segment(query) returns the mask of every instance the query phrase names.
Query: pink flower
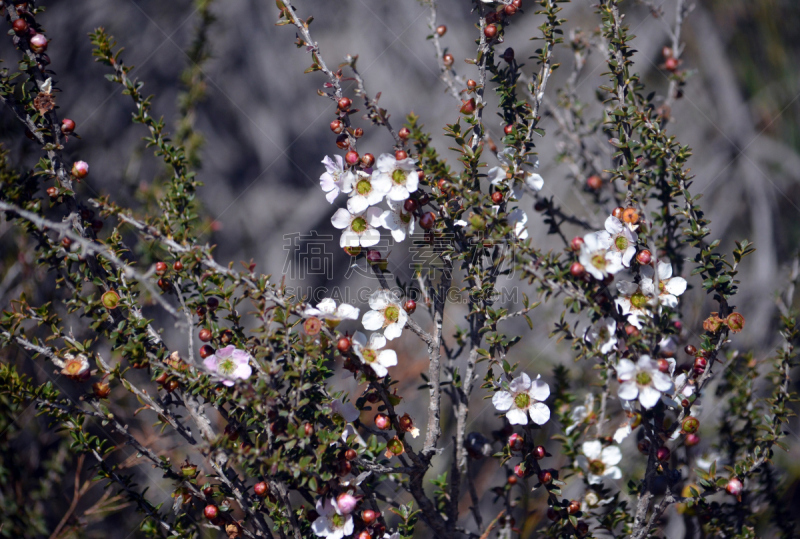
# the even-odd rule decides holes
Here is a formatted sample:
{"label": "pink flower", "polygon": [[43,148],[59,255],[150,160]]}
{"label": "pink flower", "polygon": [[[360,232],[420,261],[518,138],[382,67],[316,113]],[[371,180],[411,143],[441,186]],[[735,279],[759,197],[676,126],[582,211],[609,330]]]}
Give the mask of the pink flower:
{"label": "pink flower", "polygon": [[73,164],[72,170],[72,174],[77,178],[83,178],[87,176],[89,172],[89,165],[84,161],[78,161]]}
{"label": "pink flower", "polygon": [[219,377],[223,379],[223,384],[229,387],[234,385],[234,380],[239,379],[247,379],[252,373],[252,369],[248,362],[253,358],[246,351],[237,349],[232,344],[226,347],[218,350],[213,354],[204,360],[204,366]]}

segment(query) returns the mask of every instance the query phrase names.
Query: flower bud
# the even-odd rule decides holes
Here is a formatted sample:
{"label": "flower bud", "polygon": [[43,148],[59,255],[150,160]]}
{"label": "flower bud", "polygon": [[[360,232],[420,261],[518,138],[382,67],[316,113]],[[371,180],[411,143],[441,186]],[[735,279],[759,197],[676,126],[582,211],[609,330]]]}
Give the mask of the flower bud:
{"label": "flower bud", "polygon": [[395,152],[395,159],[399,161],[408,158],[408,153],[404,150],[399,150]]}
{"label": "flower bud", "polygon": [[496,25],[494,24],[488,24],[484,29],[484,34],[486,38],[490,39],[494,39],[498,33],[498,29]]}
{"label": "flower bud", "polygon": [[745,320],[743,316],[737,312],[729,314],[725,322],[733,333],[737,333],[743,330],[745,324]]}
{"label": "flower bud", "polygon": [[537,460],[542,460],[546,455],[546,449],[542,446],[540,445],[535,447],[532,453],[533,457]]}
{"label": "flower bud", "polygon": [[361,158],[360,163],[363,169],[364,168],[370,168],[374,165],[375,161],[374,155],[370,153],[365,153]]}
{"label": "flower bud", "polygon": [[415,311],[416,307],[416,303],[413,299],[409,299],[404,302],[403,309],[409,314],[413,314]]}
{"label": "flower bud", "polygon": [[337,348],[341,353],[345,353],[349,351],[351,347],[351,340],[347,336],[343,336],[338,339],[337,344]]}
{"label": "flower bud", "polygon": [[359,127],[353,130],[353,136],[357,139],[363,137],[364,133],[363,129]]}
{"label": "flower bud", "polygon": [[640,217],[638,211],[632,207],[628,207],[623,210],[622,215],[622,221],[629,224],[636,224],[639,220]]}
{"label": "flower bud", "polygon": [[665,60],[664,66],[667,70],[671,72],[675,72],[678,69],[680,61],[674,57],[670,57]]}
{"label": "flower bud", "polygon": [[62,120],[62,124],[61,129],[63,134],[69,134],[73,132],[75,128],[75,122],[70,119],[66,118]]}
{"label": "flower bud", "polygon": [[425,230],[429,230],[433,228],[435,224],[436,220],[435,214],[432,212],[427,212],[420,217],[419,222],[420,226]]}
{"label": "flower bud", "polygon": [[358,505],[359,501],[356,497],[349,493],[346,492],[341,494],[337,498],[337,506],[340,512],[345,515],[352,513],[356,507]]}
{"label": "flower bud", "polygon": [[445,35],[447,31],[447,27],[444,25],[439,25],[436,29],[436,34],[440,37],[444,36]]}
{"label": "flower bud", "polygon": [[318,318],[314,317],[309,317],[304,323],[304,329],[307,335],[313,336],[319,334],[322,326],[321,322]]}
{"label": "flower bud", "polygon": [[205,328],[201,329],[198,335],[199,340],[203,342],[208,342],[212,339],[213,335],[211,331],[209,329]]}
{"label": "flower bud", "polygon": [[89,172],[89,165],[84,161],[78,161],[73,164],[72,171],[72,175],[79,179],[87,176]]}
{"label": "flower bud", "polygon": [[546,485],[551,483],[553,479],[552,473],[548,470],[541,470],[538,474],[538,478],[541,483]]}
{"label": "flower bud", "polygon": [[343,98],[338,99],[337,104],[339,109],[343,111],[345,111],[349,109],[352,103],[350,99],[346,97],[341,97]]}
{"label": "flower bud", "polygon": [[445,53],[442,58],[443,64],[447,67],[451,67],[454,63],[454,59],[453,55],[449,53]]}
{"label": "flower bud", "polygon": [[513,48],[509,47],[503,53],[501,57],[508,63],[511,63],[514,59],[515,54]]}
{"label": "flower bud", "polygon": [[504,12],[506,16],[512,16],[516,14],[517,10],[517,8],[513,5],[506,5],[504,8]]}
{"label": "flower bud", "polygon": [[462,106],[460,110],[461,113],[467,115],[471,115],[475,112],[476,104],[475,100],[472,98],[468,100],[462,100]]}
{"label": "flower bud", "polygon": [[559,515],[558,511],[556,511],[554,507],[550,506],[547,510],[546,514],[548,519],[554,522],[560,519],[560,515]]}
{"label": "flower bud", "polygon": [[407,127],[402,127],[398,132],[398,137],[402,140],[407,140],[410,136],[410,131]]}
{"label": "flower bud", "polygon": [[650,451],[650,441],[646,439],[642,439],[644,440],[639,441],[637,445],[637,449],[638,449],[640,453],[647,455]]}
{"label": "flower bud", "polygon": [[204,509],[204,514],[205,518],[209,520],[215,520],[218,516],[218,507],[212,504],[208,504]]}
{"label": "flower bud", "polygon": [[579,262],[573,262],[570,267],[570,272],[573,277],[579,278],[584,275],[585,269],[583,265]]}
{"label": "flower bud", "polygon": [[684,349],[685,353],[692,356],[696,355],[697,351],[696,347],[690,344],[687,344]]}
{"label": "flower bud", "polygon": [[343,133],[337,137],[336,142],[337,147],[341,149],[346,149],[348,148],[350,144],[349,137],[345,134]]}
{"label": "flower bud", "polygon": [[743,488],[743,483],[737,478],[735,477],[730,479],[725,488],[726,492],[734,496],[738,496],[742,494]]}
{"label": "flower bud", "polygon": [[601,177],[597,175],[591,175],[586,181],[587,187],[592,190],[599,190],[602,186],[603,183]]}
{"label": "flower bud", "polygon": [[525,467],[522,463],[520,464],[515,465],[514,469],[514,473],[517,477],[524,478],[528,475],[527,474]]}
{"label": "flower bud", "polygon": [[624,210],[622,207],[617,207],[612,211],[611,215],[618,219],[622,220],[622,218]]}
{"label": "flower bud", "polygon": [[330,123],[330,128],[333,132],[337,134],[341,134],[344,128],[344,125],[342,121],[338,119],[336,119]]}
{"label": "flower bud", "polygon": [[687,434],[684,440],[684,442],[685,446],[690,447],[697,445],[700,441],[700,437],[696,434],[692,433],[693,434]]}
{"label": "flower bud", "polygon": [[571,515],[575,514],[579,512],[581,508],[581,505],[579,501],[575,500],[570,500],[569,504],[567,509],[569,514]]}
{"label": "flower bud", "polygon": [[391,422],[389,417],[385,414],[380,413],[375,416],[374,421],[377,428],[381,430],[387,430],[391,428]]}
{"label": "flower bud", "polygon": [[693,434],[697,432],[699,428],[699,421],[696,417],[688,416],[682,422],[682,432],[689,434]]}
{"label": "flower bud", "polygon": [[468,79],[466,83],[469,90],[473,90],[477,87],[477,83],[476,81],[472,79]]}
{"label": "flower bud", "polygon": [[658,370],[663,373],[668,373],[669,371],[670,364],[667,360],[663,358],[659,358],[657,361]]}
{"label": "flower bud", "polygon": [[92,388],[94,393],[97,398],[106,399],[109,395],[111,390],[109,384],[104,382],[98,382],[93,384]]}
{"label": "flower bud", "polygon": [[355,151],[351,150],[346,153],[345,158],[346,163],[352,166],[354,166],[358,163],[360,158],[359,154]]}
{"label": "flower bud", "polygon": [[263,481],[254,484],[254,492],[259,498],[264,498],[268,495],[269,491],[269,487],[267,483]]}
{"label": "flower bud", "polygon": [[29,26],[27,22],[21,18],[19,18],[14,21],[12,27],[15,33],[19,35],[25,34],[28,30]]}
{"label": "flower bud", "polygon": [[516,475],[509,475],[507,478],[507,483],[512,486],[518,483],[518,479]]}
{"label": "flower bud", "polygon": [[214,354],[215,353],[215,349],[209,345],[207,344],[201,347],[199,351],[199,354],[202,359],[204,359]]}
{"label": "flower bud", "polygon": [[46,51],[48,45],[48,41],[46,37],[42,34],[36,33],[30,38],[29,43],[30,47],[34,52],[38,54],[42,53]]}
{"label": "flower bud", "polygon": [[650,265],[652,258],[652,253],[647,249],[643,249],[637,253],[636,257],[637,261],[640,265]]}
{"label": "flower bud", "polygon": [[361,516],[362,521],[367,525],[371,524],[376,520],[378,516],[376,512],[370,509],[365,509],[367,510],[362,511]]}
{"label": "flower bud", "polygon": [[512,451],[521,451],[524,446],[524,438],[517,433],[513,433],[509,438],[508,443]]}
{"label": "flower bud", "polygon": [[657,449],[656,457],[659,461],[663,462],[668,461],[671,455],[671,451],[666,446],[662,446]]}

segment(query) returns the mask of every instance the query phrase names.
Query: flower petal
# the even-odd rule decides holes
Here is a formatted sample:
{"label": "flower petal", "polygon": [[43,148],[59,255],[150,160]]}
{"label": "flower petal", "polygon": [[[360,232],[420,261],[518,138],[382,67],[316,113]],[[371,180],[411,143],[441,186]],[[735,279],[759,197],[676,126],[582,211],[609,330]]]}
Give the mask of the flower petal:
{"label": "flower petal", "polygon": [[587,441],[582,444],[582,451],[585,456],[590,460],[596,460],[600,458],[602,451],[602,443],[598,440],[590,440],[592,441]]}
{"label": "flower petal", "polygon": [[548,398],[550,394],[550,390],[549,385],[545,382],[537,378],[533,383],[528,393],[535,400],[540,402],[544,402]]}
{"label": "flower petal", "polygon": [[366,313],[362,318],[362,324],[365,329],[372,331],[378,330],[382,328],[385,319],[382,313],[378,311],[373,310]]}
{"label": "flower petal", "polygon": [[545,404],[541,402],[537,402],[532,405],[528,410],[529,415],[534,422],[539,425],[544,425],[549,420],[551,413],[549,407]]}
{"label": "flower petal", "polygon": [[643,386],[639,392],[639,401],[644,408],[649,409],[653,407],[660,400],[661,394],[658,390],[650,386]]}
{"label": "flower petal", "polygon": [[506,411],[510,409],[514,403],[514,399],[512,394],[508,392],[504,391],[499,391],[494,394],[492,398],[492,402],[496,409],[500,411]]}
{"label": "flower petal", "polygon": [[614,466],[619,463],[622,459],[622,455],[619,447],[615,445],[605,447],[602,451],[601,456],[601,461],[607,466]]}
{"label": "flower petal", "polygon": [[352,221],[352,217],[349,211],[343,208],[339,208],[332,217],[330,222],[338,229],[344,229],[348,227]]}
{"label": "flower petal", "polygon": [[528,425],[528,416],[525,411],[516,408],[506,412],[506,417],[510,424],[515,425]]}
{"label": "flower petal", "polygon": [[633,400],[637,398],[639,391],[637,385],[633,382],[627,382],[622,384],[621,384],[618,390],[618,395],[620,399],[627,400]]}
{"label": "flower petal", "polygon": [[384,332],[384,336],[389,340],[393,340],[401,336],[404,325],[398,322],[396,322],[387,326]]}

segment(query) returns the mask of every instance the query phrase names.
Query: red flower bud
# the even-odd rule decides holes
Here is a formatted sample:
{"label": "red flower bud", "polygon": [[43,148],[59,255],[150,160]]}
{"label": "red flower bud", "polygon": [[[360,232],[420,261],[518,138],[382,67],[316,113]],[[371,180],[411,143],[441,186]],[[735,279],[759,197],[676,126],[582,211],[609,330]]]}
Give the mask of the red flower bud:
{"label": "red flower bud", "polygon": [[66,118],[62,120],[62,125],[61,127],[62,133],[67,134],[72,133],[74,130],[76,125],[74,121],[70,119]]}
{"label": "red flower bud", "polygon": [[553,479],[552,473],[550,471],[546,470],[541,470],[538,474],[538,478],[541,483],[546,485],[551,483]]}
{"label": "red flower bud", "polygon": [[471,98],[472,99],[466,100],[462,100],[462,106],[460,110],[461,113],[467,115],[471,115],[475,112],[476,106],[475,100]]}
{"label": "red flower bud", "polygon": [[441,25],[436,28],[436,32],[439,37],[440,37],[444,36],[447,31],[447,27],[445,25]]}
{"label": "red flower bud", "polygon": [[343,133],[337,137],[336,142],[337,147],[341,149],[346,149],[348,148],[350,144],[349,137],[345,134]]}
{"label": "red flower bud", "polygon": [[436,220],[435,214],[432,212],[427,212],[420,217],[419,223],[422,229],[429,230],[434,227]]}
{"label": "red flower bud", "polygon": [[315,430],[313,424],[309,423],[305,423],[304,426],[304,432],[307,437],[309,437],[313,435]]}
{"label": "red flower bud", "polygon": [[546,514],[548,519],[555,522],[556,521],[560,519],[560,516],[558,512],[551,506],[552,507],[548,507]]}
{"label": "red flower bud", "polygon": [[647,249],[643,249],[637,253],[636,257],[637,261],[640,265],[650,265],[652,258],[652,253]]}
{"label": "red flower bud", "polygon": [[667,70],[671,72],[675,72],[678,69],[679,65],[679,60],[673,57],[669,57],[671,58],[667,58],[664,65]]}
{"label": "red flower bud", "polygon": [[542,445],[535,447],[532,453],[533,457],[537,460],[542,460],[546,455],[546,450]]}
{"label": "red flower bud", "polygon": [[353,449],[351,448],[346,451],[345,452],[345,459],[349,461],[351,461],[357,458],[357,452]]}
{"label": "red flower bud", "polygon": [[468,79],[466,83],[469,90],[473,90],[477,87],[477,83],[476,81],[472,79]]}
{"label": "red flower bud", "polygon": [[484,29],[484,34],[486,38],[490,39],[494,39],[498,32],[498,27],[494,24],[488,24]]}
{"label": "red flower bud", "polygon": [[667,360],[663,358],[660,358],[657,360],[658,370],[663,373],[668,373],[670,364]]}
{"label": "red flower bud", "polygon": [[338,119],[336,119],[330,123],[330,128],[334,133],[338,134],[342,133],[343,129],[344,129],[344,125],[342,121]]}
{"label": "red flower bud", "polygon": [[345,353],[349,351],[351,346],[351,339],[345,336],[343,336],[338,339],[337,344],[337,348],[341,353]]}
{"label": "red flower bud", "polygon": [[603,183],[601,177],[597,175],[592,175],[587,178],[586,183],[588,188],[594,190],[599,190],[602,186]]}
{"label": "red flower bud", "polygon": [[692,356],[696,355],[697,351],[696,347],[690,344],[687,344],[684,349],[685,353]]}
{"label": "red flower bud", "polygon": [[413,314],[415,311],[416,307],[416,303],[413,299],[410,299],[406,300],[403,306],[404,310],[409,314]]}
{"label": "red flower bud", "polygon": [[174,261],[173,268],[176,271],[182,271],[184,267],[182,262],[179,260],[175,262]]}
{"label": "red flower bud", "polygon": [[352,103],[350,99],[346,97],[341,97],[343,98],[338,99],[337,104],[339,109],[343,111],[345,111],[349,109]]}
{"label": "red flower bud", "polygon": [[399,150],[395,152],[395,157],[397,161],[402,160],[407,158],[408,156],[407,152],[404,150]]}
{"label": "red flower bud", "polygon": [[204,359],[214,354],[215,353],[215,349],[209,345],[207,344],[201,347],[199,351],[199,354],[202,359]]}
{"label": "red flower bud", "polygon": [[499,191],[495,191],[491,196],[493,204],[499,204],[503,201],[504,197],[503,193]]}
{"label": "red flower bud", "polygon": [[612,211],[611,215],[617,218],[618,219],[622,220],[622,217],[624,210],[622,207],[617,207]]}
{"label": "red flower bud", "polygon": [[571,500],[569,504],[567,509],[569,514],[573,515],[579,512],[581,508],[581,503],[575,500]]}
{"label": "red flower bud", "polygon": [[410,136],[410,131],[407,127],[402,127],[398,132],[398,137],[402,140],[407,140]]}
{"label": "red flower bud", "polygon": [[511,5],[507,5],[504,7],[504,11],[507,16],[512,16],[516,14],[517,10],[516,6]]}
{"label": "red flower bud", "polygon": [[364,133],[363,129],[359,127],[353,130],[353,136],[358,139],[359,138],[363,137]]}
{"label": "red flower bud", "polygon": [[526,470],[521,463],[514,466],[514,474],[518,477],[523,478],[527,476]]}
{"label": "red flower bud", "polygon": [[376,520],[378,515],[375,511],[369,509],[365,509],[367,510],[362,511],[361,516],[362,520],[366,525],[370,525]]}
{"label": "red flower bud", "polygon": [[502,57],[507,63],[511,63],[514,59],[515,54],[513,48],[510,47],[506,49],[502,55]]}
{"label": "red flower bud", "polygon": [[352,166],[356,165],[359,161],[360,157],[358,153],[353,150],[351,150],[346,153],[345,158],[346,163]]}
{"label": "red flower bud", "polygon": [[684,442],[685,446],[690,447],[697,445],[700,441],[700,437],[696,434],[694,433],[690,433],[692,434],[687,434],[684,440]]}
{"label": "red flower bud", "polygon": [[518,479],[516,475],[509,475],[507,478],[507,483],[510,485],[515,485],[518,481]]}
{"label": "red flower bud", "polygon": [[407,212],[412,213],[416,210],[418,206],[417,202],[413,199],[410,198],[405,200],[404,205],[404,210]]}
{"label": "red flower bud", "polygon": [[578,262],[574,262],[570,267],[570,271],[571,275],[577,278],[583,276],[585,272],[585,268],[582,264]]}
{"label": "red flower bud", "polygon": [[89,172],[89,165],[84,161],[78,161],[73,164],[72,171],[72,175],[79,179],[83,178],[87,176]]}
{"label": "red flower bud", "polygon": [[445,53],[442,58],[443,62],[446,67],[450,67],[454,64],[454,59],[453,55],[449,53]]}
{"label": "red flower bud", "polygon": [[374,155],[370,153],[365,153],[361,158],[361,165],[365,168],[370,168],[374,165],[375,161],[375,159]]}
{"label": "red flower bud", "polygon": [[665,446],[662,446],[657,449],[657,451],[656,456],[659,461],[663,462],[668,461],[671,455],[671,451]]}
{"label": "red flower bud", "polygon": [[160,261],[155,264],[155,273],[158,275],[164,275],[166,272],[168,268],[167,264],[163,262]]}
{"label": "red flower bud", "polygon": [[12,25],[13,31],[19,35],[26,33],[29,27],[28,23],[22,18],[17,18]]}
{"label": "red flower bud", "polygon": [[36,53],[42,53],[46,51],[48,44],[48,40],[44,35],[36,33],[30,38],[29,43],[31,49]]}
{"label": "red flower bud", "polygon": [[215,505],[209,504],[204,509],[204,514],[205,518],[209,520],[215,520],[218,516],[218,509]]}
{"label": "red flower bud", "polygon": [[517,433],[513,433],[509,438],[508,443],[512,451],[522,451],[524,444],[524,438]]}

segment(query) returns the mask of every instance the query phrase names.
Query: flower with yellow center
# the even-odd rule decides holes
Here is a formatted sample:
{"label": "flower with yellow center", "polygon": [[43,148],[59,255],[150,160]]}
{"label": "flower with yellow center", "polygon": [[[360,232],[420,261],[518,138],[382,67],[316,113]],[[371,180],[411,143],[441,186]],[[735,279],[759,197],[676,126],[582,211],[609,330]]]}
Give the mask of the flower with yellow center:
{"label": "flower with yellow center", "polygon": [[391,183],[384,177],[377,175],[372,176],[362,171],[356,172],[352,190],[347,203],[347,208],[349,212],[354,214],[365,211],[369,206],[373,206],[380,203],[389,191],[391,187]]}
{"label": "flower with yellow center", "polygon": [[621,471],[617,464],[619,464],[622,458],[621,450],[615,445],[604,447],[599,440],[593,440],[584,442],[581,449],[583,454],[579,455],[576,460],[576,466],[583,471],[586,476],[587,480],[590,484],[598,484],[602,483],[602,479],[606,477],[617,480],[622,477]]}
{"label": "flower with yellow center", "polygon": [[509,423],[524,425],[528,424],[528,415],[536,424],[543,425],[550,419],[550,410],[544,402],[550,395],[550,388],[545,382],[540,380],[540,374],[533,382],[525,372],[518,377],[514,378],[508,385],[508,391],[502,390],[495,393],[492,398],[492,402],[497,410],[504,412]]}
{"label": "flower with yellow center", "polygon": [[356,332],[352,339],[354,351],[358,357],[374,371],[378,377],[385,377],[388,373],[388,368],[397,365],[397,356],[395,351],[391,350],[382,350],[386,345],[386,338],[381,333],[373,333],[370,337],[368,343],[366,336],[361,332]]}
{"label": "flower with yellow center", "polygon": [[332,224],[337,228],[344,230],[340,239],[340,247],[370,247],[376,245],[380,240],[380,232],[376,229],[381,223],[380,217],[382,212],[379,208],[370,207],[365,212],[357,213],[352,213],[346,209],[342,208],[338,209],[331,219]]}
{"label": "flower with yellow center", "polygon": [[658,363],[646,355],[641,355],[636,364],[628,359],[621,359],[617,366],[617,377],[620,383],[618,394],[619,398],[628,401],[638,400],[643,407],[647,409],[652,408],[660,399],[663,393],[670,393],[673,388],[673,383],[670,377],[658,369]]}
{"label": "flower with yellow center", "polygon": [[406,158],[398,161],[392,154],[383,154],[378,157],[376,164],[376,171],[373,175],[373,181],[383,181],[388,182],[390,186],[387,196],[389,200],[400,201],[408,199],[411,193],[417,191],[419,182],[419,178],[417,170],[416,161],[411,158]]}
{"label": "flower with yellow center", "polygon": [[387,339],[392,340],[400,336],[405,325],[408,319],[408,315],[402,307],[399,299],[392,293],[386,290],[378,290],[372,294],[369,300],[369,305],[372,310],[366,313],[362,319],[362,324],[365,329],[372,331],[384,330],[384,335]]}
{"label": "flower with yellow center", "polygon": [[622,270],[623,266],[620,258],[616,256],[609,250],[611,242],[610,234],[605,231],[598,231],[584,236],[579,257],[579,261],[590,274],[597,280],[602,280],[609,275],[615,274]]}

